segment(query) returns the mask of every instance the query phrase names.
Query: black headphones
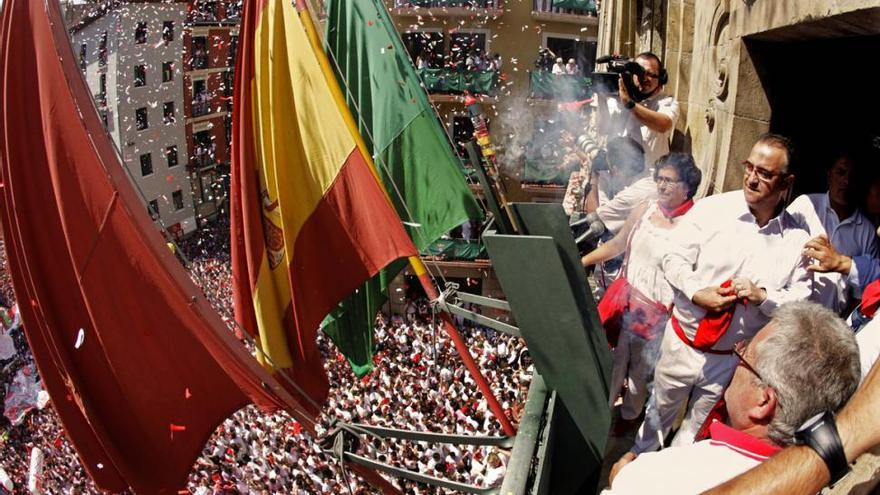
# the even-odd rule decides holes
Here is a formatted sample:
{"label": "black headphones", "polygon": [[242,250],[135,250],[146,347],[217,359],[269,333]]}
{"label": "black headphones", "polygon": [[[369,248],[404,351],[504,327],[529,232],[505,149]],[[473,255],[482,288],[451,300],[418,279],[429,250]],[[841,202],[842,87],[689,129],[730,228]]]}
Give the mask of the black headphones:
{"label": "black headphones", "polygon": [[647,58],[651,58],[657,61],[659,68],[658,81],[661,86],[665,86],[668,82],[668,74],[661,59],[655,54],[651,52],[644,52],[635,57],[638,58],[644,57]]}

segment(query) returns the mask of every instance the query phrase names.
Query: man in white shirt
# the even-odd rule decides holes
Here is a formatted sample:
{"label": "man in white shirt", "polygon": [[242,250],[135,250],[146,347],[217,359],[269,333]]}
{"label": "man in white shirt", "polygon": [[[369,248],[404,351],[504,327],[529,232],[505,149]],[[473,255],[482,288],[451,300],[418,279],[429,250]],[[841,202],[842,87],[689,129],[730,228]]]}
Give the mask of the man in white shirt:
{"label": "man in white shirt", "polygon": [[551,73],[555,75],[559,75],[566,74],[566,69],[563,57],[558,57],[554,65],[552,66]]}
{"label": "man in white shirt", "polygon": [[621,78],[619,82],[619,93],[617,97],[607,97],[599,93],[598,110],[598,123],[604,135],[610,136],[631,137],[641,144],[645,151],[646,168],[652,168],[657,159],[669,153],[669,145],[674,128],[679,115],[679,106],[673,97],[662,94],[668,77],[661,61],[656,55],[650,52],[644,52],[636,57],[635,61],[644,69],[642,74],[634,77],[634,84],[645,97],[637,103],[629,93]]}
{"label": "man in white shirt", "polygon": [[710,426],[710,439],[693,444],[642,454],[633,460],[618,463],[611,470],[611,485],[605,495],[661,493],[684,495],[700,493],[754,467],[794,441],[794,432],[812,417],[825,411],[837,411],[856,390],[860,378],[858,349],[853,334],[834,313],[814,303],[796,302],[782,306],[771,321],[750,341],[741,341],[737,347],[735,374],[724,395],[728,419],[726,423],[716,422]]}
{"label": "man in white shirt", "polygon": [[806,300],[812,292],[812,277],[801,249],[809,237],[784,209],[782,199],[795,181],[788,169],[790,142],[782,136],[767,134],[757,140],[745,162],[743,189],[701,199],[683,218],[672,237],[663,260],[663,270],[674,291],[674,308],[661,343],[661,354],[656,366],[653,394],[649,401],[646,418],[639,431],[631,455],[659,448],[659,437],[666,438],[681,407],[687,404],[689,408],[673,445],[690,444],[733,374],[738,359],[731,353],[735,343],[753,336],[769,321],[777,307],[785,302]]}
{"label": "man in white shirt", "polygon": [[[813,237],[823,236],[840,254],[852,258],[865,258],[867,262],[880,256],[874,226],[857,208],[853,191],[855,166],[853,159],[847,155],[841,155],[834,160],[827,174],[828,191],[823,194],[807,194],[799,196],[787,209],[801,227]],[[834,272],[815,274],[812,300],[825,306],[840,314],[850,309],[854,299],[861,297],[861,288],[856,282],[857,271],[851,268],[858,265],[851,263],[849,272],[845,274]]]}

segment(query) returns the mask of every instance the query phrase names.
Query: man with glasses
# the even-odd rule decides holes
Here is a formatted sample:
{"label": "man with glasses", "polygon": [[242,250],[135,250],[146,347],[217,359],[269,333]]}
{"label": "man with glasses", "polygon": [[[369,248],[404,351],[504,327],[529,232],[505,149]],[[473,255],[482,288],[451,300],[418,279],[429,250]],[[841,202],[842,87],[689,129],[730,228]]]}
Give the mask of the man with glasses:
{"label": "man with glasses", "polygon": [[[865,268],[875,264],[880,253],[873,224],[858,209],[856,163],[850,153],[841,153],[836,156],[827,172],[828,192],[819,194],[805,194],[798,197],[787,209],[797,222],[814,238],[804,246],[805,255],[817,258],[817,263],[809,267],[815,274],[812,300],[825,306],[840,314],[850,310],[854,299],[861,298],[862,284],[871,280],[859,281],[872,271]],[[829,246],[833,248],[837,256],[828,255]]]}
{"label": "man with glasses", "polygon": [[617,136],[633,138],[644,147],[646,168],[651,168],[658,158],[669,153],[669,145],[674,127],[679,115],[679,106],[673,97],[663,94],[663,89],[667,79],[667,74],[659,57],[651,52],[644,52],[636,57],[635,61],[644,69],[642,74],[634,77],[634,83],[641,93],[648,96],[637,103],[631,96],[623,83],[622,76],[619,82],[619,94],[615,97],[608,97],[600,93],[598,97],[599,125],[604,134],[610,137]]}
{"label": "man with glasses", "polygon": [[795,432],[813,417],[826,411],[838,411],[858,387],[860,373],[858,350],[853,334],[833,312],[814,303],[796,302],[780,307],[771,321],[750,340],[742,340],[733,348],[734,375],[724,394],[728,419],[724,422],[715,422],[709,428],[711,438],[686,446],[668,448],[659,452],[642,454],[633,462],[612,470],[609,495],[620,493],[657,493],[696,494],[724,482],[756,466],[795,441]]}
{"label": "man with glasses", "polygon": [[758,139],[744,163],[743,189],[704,198],[686,215],[672,236],[663,259],[663,270],[674,291],[673,312],[661,343],[661,354],[656,367],[653,395],[649,401],[646,419],[639,430],[633,449],[625,458],[658,448],[662,439],[666,439],[681,408],[688,404],[686,415],[672,445],[690,444],[731,378],[738,361],[732,351],[736,342],[753,336],[770,320],[778,306],[786,302],[806,300],[812,292],[812,275],[807,269],[808,263],[801,251],[809,236],[784,209],[783,200],[795,179],[789,171],[790,142],[782,136],[767,134]]}

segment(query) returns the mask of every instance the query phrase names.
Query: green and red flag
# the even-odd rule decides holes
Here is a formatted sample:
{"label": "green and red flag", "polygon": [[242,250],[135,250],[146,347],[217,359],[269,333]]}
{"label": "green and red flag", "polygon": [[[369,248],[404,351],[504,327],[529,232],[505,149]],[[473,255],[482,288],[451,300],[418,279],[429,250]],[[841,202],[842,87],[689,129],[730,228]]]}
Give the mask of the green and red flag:
{"label": "green and red flag", "polygon": [[[345,91],[346,100],[375,160],[379,174],[417,248],[422,252],[439,237],[469,219],[481,217],[481,211],[467,184],[461,165],[427,97],[404,46],[382,0],[329,0],[327,4],[326,49],[335,63],[336,74]],[[372,369],[372,326],[377,312],[387,298],[387,284],[404,267],[401,263],[393,265],[372,279],[335,310],[325,322],[324,331],[333,338],[360,376]]]}

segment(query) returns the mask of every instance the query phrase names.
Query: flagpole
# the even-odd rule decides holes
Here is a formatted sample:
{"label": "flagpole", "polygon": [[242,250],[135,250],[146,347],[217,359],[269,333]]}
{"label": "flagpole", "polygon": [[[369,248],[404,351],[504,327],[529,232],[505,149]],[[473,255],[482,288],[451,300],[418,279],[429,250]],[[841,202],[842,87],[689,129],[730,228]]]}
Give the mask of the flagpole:
{"label": "flagpole", "polygon": [[[305,0],[296,0],[296,6],[311,44],[339,106],[343,109],[343,116],[377,181],[382,186],[382,182],[352,115],[348,111],[341,89],[338,85],[332,68],[320,42]],[[446,331],[452,340],[460,357],[488,403],[489,408],[500,423],[505,435],[512,437],[516,435],[516,430],[506,415],[488,383],[477,366],[466,344],[456,329],[451,319],[447,313],[441,311],[441,317]],[[414,272],[417,276],[426,294],[430,300],[436,300],[440,295],[423,262],[418,256],[410,256],[409,262]]]}
{"label": "flagpole", "polygon": [[[453,342],[460,357],[485,398],[491,411],[500,423],[506,436],[512,437],[516,436],[516,431],[494,394],[491,388],[473,358],[466,344],[454,325],[448,313],[440,311],[440,315],[445,330]],[[429,300],[437,300],[440,295],[428,273],[427,269],[419,257],[409,257],[410,264],[415,274],[418,278]]]}

